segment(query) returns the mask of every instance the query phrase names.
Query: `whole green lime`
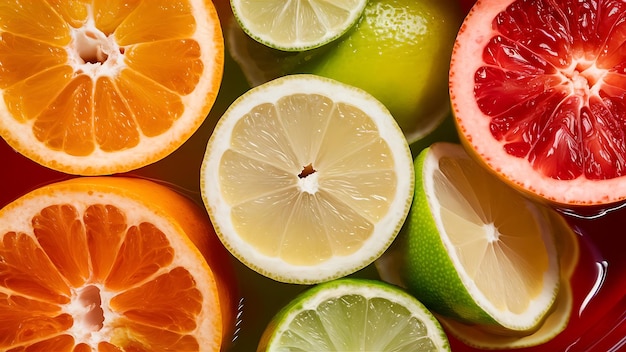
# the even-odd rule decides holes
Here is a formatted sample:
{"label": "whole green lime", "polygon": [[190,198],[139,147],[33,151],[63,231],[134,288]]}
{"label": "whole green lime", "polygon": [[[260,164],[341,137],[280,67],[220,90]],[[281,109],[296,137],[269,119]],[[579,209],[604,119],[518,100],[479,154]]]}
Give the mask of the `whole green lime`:
{"label": "whole green lime", "polygon": [[448,71],[453,44],[463,17],[457,0],[370,0],[359,22],[343,37],[299,67],[295,71],[319,74],[364,89],[381,101],[392,113],[410,142],[416,141],[437,127],[449,113]]}

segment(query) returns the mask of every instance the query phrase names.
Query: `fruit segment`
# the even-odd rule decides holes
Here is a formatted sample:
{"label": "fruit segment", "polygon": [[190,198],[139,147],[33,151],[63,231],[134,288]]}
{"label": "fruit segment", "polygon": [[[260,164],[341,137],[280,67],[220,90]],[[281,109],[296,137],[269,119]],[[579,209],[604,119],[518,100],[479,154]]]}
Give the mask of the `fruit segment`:
{"label": "fruit segment", "polygon": [[[196,29],[196,19],[193,11],[188,1],[180,1],[174,3],[168,0],[151,0],[153,1],[139,3],[133,11],[120,10],[128,14],[119,24],[115,29],[114,36],[116,41],[119,46],[127,46],[135,44],[152,42],[173,39],[189,38],[193,36]],[[105,14],[105,6],[100,10]]]}
{"label": "fruit segment", "polygon": [[115,260],[111,265],[111,269],[104,282],[107,289],[118,290],[135,286],[155,275],[161,270],[171,264],[174,256],[174,252],[164,234],[152,224],[148,223],[142,223],[137,226],[132,226],[127,229],[122,242],[117,250]]}
{"label": "fruit segment", "polygon": [[5,3],[0,9],[0,16],[3,20],[0,26],[3,32],[7,32],[18,35],[37,41],[42,41],[49,44],[57,46],[63,46],[68,44],[71,39],[68,24],[48,4],[29,1],[14,1],[9,3]]}

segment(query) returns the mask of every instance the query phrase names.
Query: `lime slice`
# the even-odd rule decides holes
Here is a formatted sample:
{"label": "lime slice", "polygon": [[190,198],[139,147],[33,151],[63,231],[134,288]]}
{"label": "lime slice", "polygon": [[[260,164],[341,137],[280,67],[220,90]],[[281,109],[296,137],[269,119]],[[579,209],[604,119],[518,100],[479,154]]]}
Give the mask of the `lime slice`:
{"label": "lime slice", "polygon": [[297,297],[280,311],[269,324],[262,337],[257,351],[408,351],[450,351],[448,340],[438,321],[419,301],[399,288],[379,281],[360,279],[340,279],[315,286]]}
{"label": "lime slice", "polygon": [[287,51],[303,51],[319,47],[336,39],[349,30],[359,19],[368,0],[310,0],[306,1],[292,0],[231,0],[231,6],[235,17],[242,28],[250,37],[263,44],[276,49]]}
{"label": "lime slice", "polygon": [[578,261],[580,248],[576,236],[564,219],[554,211],[546,209],[546,213],[552,224],[552,228],[555,235],[557,249],[559,256],[561,279],[560,288],[551,312],[537,330],[528,336],[498,336],[484,331],[474,325],[465,324],[451,319],[440,318],[441,323],[446,327],[448,331],[461,341],[468,345],[483,349],[506,349],[531,347],[550,341],[567,327],[573,306],[573,294],[570,280]]}
{"label": "lime slice", "polygon": [[326,281],[350,274],[368,265],[381,255],[394,240],[408,214],[414,185],[413,161],[407,142],[394,119],[382,104],[364,91],[327,78],[311,75],[293,75],[277,79],[252,89],[235,101],[220,119],[208,143],[201,170],[201,187],[203,199],[220,239],[236,258],[254,270],[277,281],[306,284]]}
{"label": "lime slice", "polygon": [[411,211],[401,238],[404,242],[402,256],[405,262],[401,271],[408,290],[434,312],[467,323],[479,325],[482,330],[501,335],[528,335],[538,328],[551,310],[559,289],[560,278],[558,257],[550,221],[543,209],[500,181],[470,157],[460,145],[439,142],[423,150],[415,160],[416,189]]}
{"label": "lime slice", "polygon": [[[436,314],[435,315],[448,332],[467,345],[482,349],[499,350],[537,346],[551,340],[566,328],[572,311],[573,303],[573,294],[570,280],[578,263],[579,253],[579,244],[575,234],[560,214],[550,208],[544,208],[544,212],[550,220],[555,239],[559,260],[561,280],[559,290],[551,311],[539,328],[531,334],[523,336],[503,336],[486,331],[476,324],[469,324],[447,317]],[[406,262],[402,259],[405,232],[403,231],[400,238],[376,261],[376,268],[382,280],[406,289],[406,284],[400,274]]]}

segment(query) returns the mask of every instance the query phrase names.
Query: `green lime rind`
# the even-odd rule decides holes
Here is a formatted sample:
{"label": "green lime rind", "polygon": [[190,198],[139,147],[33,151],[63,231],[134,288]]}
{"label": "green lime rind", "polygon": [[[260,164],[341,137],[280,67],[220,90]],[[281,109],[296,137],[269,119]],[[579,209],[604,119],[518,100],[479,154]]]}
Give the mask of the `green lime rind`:
{"label": "green lime rind", "polygon": [[[407,261],[402,267],[402,279],[410,293],[420,300],[425,306],[441,315],[454,318],[465,322],[492,325],[499,325],[496,321],[480,307],[476,303],[465,287],[455,267],[447,253],[448,251],[439,235],[439,231],[432,215],[430,206],[425,192],[415,191],[413,205],[398,239],[402,243],[398,247],[402,251],[401,258]],[[424,184],[422,168],[430,147],[426,147],[420,152],[414,162],[416,182],[416,187],[420,187]]]}
{"label": "green lime rind", "polygon": [[257,351],[320,351],[324,350],[353,351],[386,351],[409,350],[418,352],[423,351],[450,351],[450,346],[446,335],[437,319],[423,304],[399,287],[376,280],[355,278],[343,278],[316,285],[300,294],[278,312],[267,326],[260,340]]}

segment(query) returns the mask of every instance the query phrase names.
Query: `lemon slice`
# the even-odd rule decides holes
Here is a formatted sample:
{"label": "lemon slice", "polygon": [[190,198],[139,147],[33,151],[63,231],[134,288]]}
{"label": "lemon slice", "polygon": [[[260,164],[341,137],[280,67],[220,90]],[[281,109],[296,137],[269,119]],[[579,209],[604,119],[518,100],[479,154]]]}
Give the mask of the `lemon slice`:
{"label": "lemon slice", "polygon": [[302,51],[319,47],[334,40],[349,30],[359,19],[364,10],[367,0],[305,0],[268,0],[264,1],[250,0],[231,0],[231,5],[235,18],[246,33],[255,40],[270,47],[286,51]]}
{"label": "lemon slice", "polygon": [[250,90],[232,104],[218,122],[207,146],[201,169],[201,185],[202,197],[220,238],[233,255],[252,269],[277,281],[297,283],[321,282],[347,275],[367,266],[382,254],[395,238],[405,219],[410,206],[414,184],[414,174],[411,154],[406,140],[394,119],[381,103],[362,90],[322,77],[311,75],[291,75],[274,80]]}
{"label": "lemon slice", "polygon": [[540,207],[500,181],[470,157],[460,145],[438,142],[422,151],[415,161],[416,177],[416,190],[411,211],[401,238],[406,241],[402,253],[405,263],[401,272],[408,289],[433,312],[478,326],[489,333],[508,336],[529,335],[541,325],[552,308],[559,289],[559,261],[550,220]]}
{"label": "lemon slice", "polygon": [[321,284],[304,292],[294,299],[275,316],[266,329],[256,351],[412,351],[416,352],[429,351],[450,351],[448,340],[438,321],[419,301],[399,288],[379,281],[360,279],[341,279]]}

